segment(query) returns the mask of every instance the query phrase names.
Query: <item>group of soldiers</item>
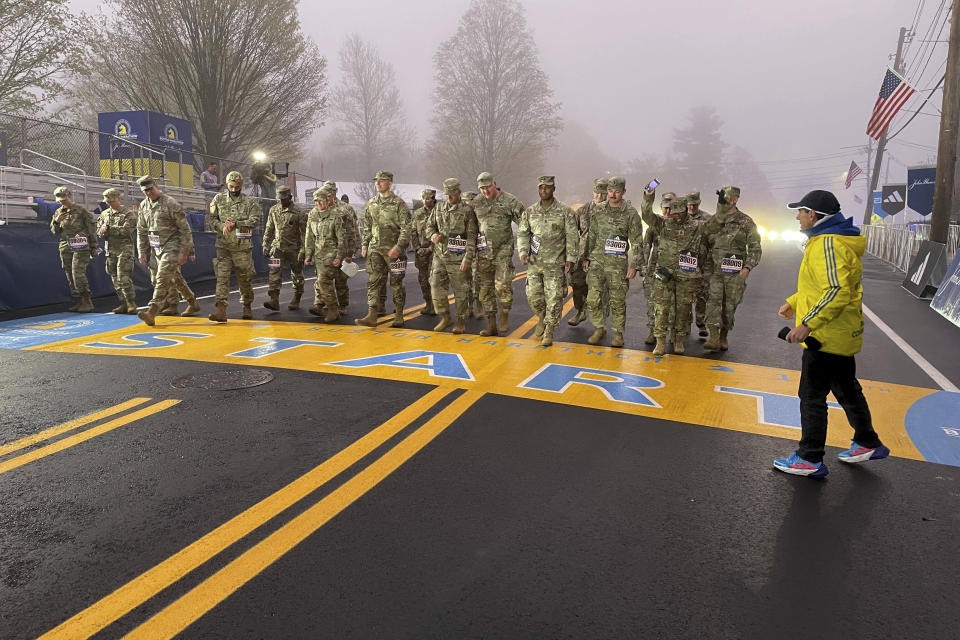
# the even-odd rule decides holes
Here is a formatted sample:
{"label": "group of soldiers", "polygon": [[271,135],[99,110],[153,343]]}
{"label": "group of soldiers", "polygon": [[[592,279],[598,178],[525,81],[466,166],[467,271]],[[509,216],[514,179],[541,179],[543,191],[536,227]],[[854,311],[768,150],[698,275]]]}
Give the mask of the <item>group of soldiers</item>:
{"label": "group of soldiers", "polygon": [[[724,350],[750,273],[761,260],[760,236],[752,219],[737,208],[740,188],[730,186],[719,189],[716,214],[702,212],[699,192],[662,194],[660,215],[653,212],[656,182],[643,189],[640,213],[627,199],[624,178],[596,179],[593,200],[575,210],[555,198],[555,177],[542,175],[538,183],[539,201],[528,207],[499,187],[489,171],[477,176],[477,192],[463,193],[456,177],[444,180],[442,201],[433,188],[422,191],[422,206],[413,211],[392,191],[393,173],[379,170],[374,178],[377,194],[366,203],[362,235],[354,208],[338,200],[336,183],[327,182],[313,193],[314,206],[308,213],[294,203],[289,187],[277,187],[278,202],[268,211],[261,249],[269,264],[268,310],[278,310],[283,267],[290,268],[294,296],[287,308],[298,310],[304,288],[303,265],[316,264],[317,276],[312,314],[336,323],[349,304],[348,272],[357,272],[353,260],[357,250],[366,261],[368,312],[355,324],[374,328],[384,310],[388,283],[394,304],[393,328],[405,325],[407,250],[412,248],[424,301],[423,315],[440,317],[433,330],[463,333],[475,303],[487,320],[480,336],[506,335],[513,301],[514,251],[526,269],[526,296],[538,320],[534,335],[543,347],[551,345],[570,283],[576,315],[567,322],[574,327],[588,318],[595,329],[587,341],[595,346],[605,339],[609,319],[612,347],[623,347],[629,281],[640,274],[647,303],[648,344],[661,356],[671,342],[675,353],[682,354],[694,320],[707,350]],[[200,309],[179,268],[194,256],[193,240],[182,207],[146,176],[137,181],[145,196],[137,214],[123,208],[119,191],[112,189],[103,194],[108,207],[97,222],[84,208],[73,203],[65,186],[54,192],[61,205],[50,228],[61,237],[60,253],[78,312],[93,310],[84,271],[100,237],[107,243],[107,267],[121,302],[115,313],[136,313],[132,282],[134,228],[142,265],[150,261],[155,289],[149,306],[137,315],[150,326],[158,314],[176,314],[181,296],[189,303],[182,315],[193,315]],[[226,323],[230,276],[237,274],[243,319],[252,319],[253,237],[262,213],[256,201],[242,193],[243,176],[234,170],[226,176],[227,191],[216,195],[210,205],[210,226],[216,231],[216,307],[209,320]],[[448,294],[452,287],[456,317],[451,316]]]}

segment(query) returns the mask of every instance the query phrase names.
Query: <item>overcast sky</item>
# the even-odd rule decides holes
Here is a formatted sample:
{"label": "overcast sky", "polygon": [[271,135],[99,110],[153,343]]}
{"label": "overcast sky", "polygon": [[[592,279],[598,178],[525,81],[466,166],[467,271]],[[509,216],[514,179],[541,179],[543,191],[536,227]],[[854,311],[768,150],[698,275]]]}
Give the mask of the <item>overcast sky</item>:
{"label": "overcast sky", "polygon": [[[760,0],[695,1],[591,0],[522,0],[527,19],[564,118],[580,121],[610,155],[623,161],[650,152],[669,153],[673,128],[682,125],[689,106],[713,104],[725,125],[722,133],[726,141],[746,147],[759,161],[788,160],[848,151],[851,155],[831,158],[818,163],[765,164],[777,196],[791,197],[791,187],[815,171],[844,172],[852,159],[866,160],[850,146],[866,145],[865,127],[901,26],[912,27],[918,4],[916,0],[806,0],[799,2]],[[338,80],[337,53],[347,33],[355,32],[376,45],[381,55],[394,64],[410,118],[422,140],[429,136],[430,99],[434,85],[432,56],[439,41],[453,33],[470,0],[363,0],[330,0],[300,3],[303,28],[314,36],[329,61],[331,86]],[[907,53],[908,79],[921,88],[931,88],[942,75],[947,45],[921,43],[943,0],[928,0],[916,23],[917,35]],[[903,166],[925,162],[935,151],[939,120],[920,114],[899,138],[934,150],[892,143],[891,183]],[[943,93],[938,90],[924,111],[938,113]],[[91,0],[72,0],[76,8],[89,11],[97,5]],[[922,77],[918,74],[931,50],[933,54]],[[895,129],[911,114],[903,114],[894,121]],[[947,39],[949,24],[939,38]]]}

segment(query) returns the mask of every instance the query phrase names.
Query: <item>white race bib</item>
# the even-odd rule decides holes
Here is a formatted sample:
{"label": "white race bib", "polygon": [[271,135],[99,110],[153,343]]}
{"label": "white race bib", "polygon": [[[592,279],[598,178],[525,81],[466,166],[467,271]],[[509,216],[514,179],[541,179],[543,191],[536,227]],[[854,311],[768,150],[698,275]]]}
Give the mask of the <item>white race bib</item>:
{"label": "white race bib", "polygon": [[465,254],[467,245],[466,238],[461,238],[460,235],[448,238],[447,252],[457,254]]}
{"label": "white race bib", "polygon": [[89,248],[89,244],[88,239],[85,235],[78,234],[75,236],[70,238],[69,241],[70,248],[74,250],[80,250],[84,249]]}
{"label": "white race bib", "polygon": [[626,256],[628,245],[627,241],[619,236],[617,236],[606,239],[604,247],[604,253],[609,255]]}
{"label": "white race bib", "polygon": [[698,272],[698,257],[688,251],[679,253],[679,262],[678,267],[681,271],[688,272]]}
{"label": "white race bib", "polygon": [[398,274],[402,275],[405,274],[407,267],[407,261],[406,257],[401,257],[396,260],[390,262],[390,270],[392,274]]}
{"label": "white race bib", "polygon": [[274,270],[281,269],[281,265],[282,263],[281,258],[277,257],[270,257],[268,261],[268,265],[269,269]]}
{"label": "white race bib", "polygon": [[537,235],[532,235],[530,245],[531,255],[538,255],[541,244],[541,238]]}
{"label": "white race bib", "polygon": [[487,240],[485,234],[480,233],[477,237],[477,251],[488,251],[488,245]]}
{"label": "white race bib", "polygon": [[252,239],[252,229],[247,229],[245,232],[237,228],[236,233],[236,237],[238,240],[245,239]]}
{"label": "white race bib", "polygon": [[734,274],[739,274],[743,268],[743,258],[736,255],[727,253],[721,261],[721,270],[723,273]]}
{"label": "white race bib", "polygon": [[148,237],[149,245],[153,248],[159,248],[161,247],[159,234],[155,233],[148,233]]}

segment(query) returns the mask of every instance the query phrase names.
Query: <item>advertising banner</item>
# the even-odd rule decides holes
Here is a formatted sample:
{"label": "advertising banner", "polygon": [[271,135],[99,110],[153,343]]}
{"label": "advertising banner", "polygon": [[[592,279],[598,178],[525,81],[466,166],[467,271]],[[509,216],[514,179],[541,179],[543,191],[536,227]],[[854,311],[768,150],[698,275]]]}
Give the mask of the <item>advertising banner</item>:
{"label": "advertising banner", "polygon": [[936,166],[917,166],[908,168],[907,175],[907,183],[906,206],[911,210],[923,216],[932,214],[936,176]]}
{"label": "advertising banner", "polygon": [[882,198],[881,205],[883,210],[889,215],[895,215],[904,210],[906,197],[906,184],[882,185]]}
{"label": "advertising banner", "polygon": [[930,305],[933,309],[956,325],[960,328],[960,252],[958,252],[954,259]]}

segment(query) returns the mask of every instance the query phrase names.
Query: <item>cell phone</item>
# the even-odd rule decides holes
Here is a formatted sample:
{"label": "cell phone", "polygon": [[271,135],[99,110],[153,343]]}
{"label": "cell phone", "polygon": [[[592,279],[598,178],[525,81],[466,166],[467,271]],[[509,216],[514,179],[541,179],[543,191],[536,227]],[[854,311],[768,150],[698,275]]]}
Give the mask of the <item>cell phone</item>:
{"label": "cell phone", "polygon": [[660,185],[660,181],[658,179],[654,179],[653,180],[652,179],[646,188],[650,190],[654,190]]}

